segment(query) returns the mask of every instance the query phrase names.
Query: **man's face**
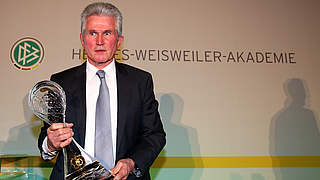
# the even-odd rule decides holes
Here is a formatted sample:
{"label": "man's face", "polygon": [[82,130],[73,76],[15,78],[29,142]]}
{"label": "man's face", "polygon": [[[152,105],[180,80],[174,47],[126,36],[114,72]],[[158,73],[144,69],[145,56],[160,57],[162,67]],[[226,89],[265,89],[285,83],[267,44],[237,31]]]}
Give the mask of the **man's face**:
{"label": "man's face", "polygon": [[117,49],[123,41],[123,36],[119,36],[117,39],[116,20],[113,16],[104,16],[92,15],[87,18],[85,26],[85,30],[83,34],[80,34],[81,41],[82,45],[86,52],[88,56],[88,61],[93,65],[100,69],[101,69],[108,65],[113,59],[115,53]]}

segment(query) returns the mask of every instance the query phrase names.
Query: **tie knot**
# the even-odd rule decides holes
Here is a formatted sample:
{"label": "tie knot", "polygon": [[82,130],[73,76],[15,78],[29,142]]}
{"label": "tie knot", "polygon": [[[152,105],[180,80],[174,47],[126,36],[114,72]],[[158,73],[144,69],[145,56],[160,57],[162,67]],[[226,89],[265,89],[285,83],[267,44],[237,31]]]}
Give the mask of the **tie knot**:
{"label": "tie knot", "polygon": [[96,73],[100,79],[104,79],[105,77],[105,72],[102,70],[98,70],[100,71],[96,71],[98,72]]}

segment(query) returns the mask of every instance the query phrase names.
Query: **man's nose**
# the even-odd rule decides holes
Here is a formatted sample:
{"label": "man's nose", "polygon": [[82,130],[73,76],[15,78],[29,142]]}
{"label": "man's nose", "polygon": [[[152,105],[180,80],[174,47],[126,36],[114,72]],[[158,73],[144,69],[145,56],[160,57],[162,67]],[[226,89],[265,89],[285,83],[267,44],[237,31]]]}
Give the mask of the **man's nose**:
{"label": "man's nose", "polygon": [[98,35],[96,40],[96,44],[99,45],[103,45],[104,43],[103,36],[102,35]]}

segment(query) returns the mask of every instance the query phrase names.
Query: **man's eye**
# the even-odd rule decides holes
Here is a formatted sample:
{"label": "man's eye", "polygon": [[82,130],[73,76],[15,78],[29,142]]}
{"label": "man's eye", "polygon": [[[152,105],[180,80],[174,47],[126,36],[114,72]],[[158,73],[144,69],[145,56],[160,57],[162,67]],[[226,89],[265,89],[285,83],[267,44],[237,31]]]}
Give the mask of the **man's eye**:
{"label": "man's eye", "polygon": [[111,32],[105,32],[106,37],[107,36],[111,34]]}
{"label": "man's eye", "polygon": [[95,34],[97,33],[93,32],[88,33],[92,36],[97,35]]}

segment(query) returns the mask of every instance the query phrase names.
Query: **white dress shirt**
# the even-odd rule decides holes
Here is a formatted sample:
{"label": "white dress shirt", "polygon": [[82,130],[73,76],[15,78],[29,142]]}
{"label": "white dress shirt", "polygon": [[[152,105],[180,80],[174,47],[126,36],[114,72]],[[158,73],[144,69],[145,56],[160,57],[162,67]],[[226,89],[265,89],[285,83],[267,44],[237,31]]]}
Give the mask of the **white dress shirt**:
{"label": "white dress shirt", "polygon": [[[96,73],[99,69],[98,69],[87,61],[86,76],[87,74],[86,85],[86,107],[87,109],[86,126],[85,149],[87,153],[94,157],[94,153],[95,123],[95,118],[97,98],[98,98],[100,85],[100,80]],[[114,59],[109,65],[102,69],[105,71],[105,77],[106,81],[109,91],[110,98],[110,102],[111,122],[113,147],[114,161],[116,157],[116,145],[117,123],[117,91],[116,72]]]}
{"label": "white dress shirt", "polygon": [[[98,69],[87,61],[86,65],[86,113],[87,111],[86,122],[85,144],[84,148],[87,153],[93,157],[94,157],[94,150],[95,126],[95,122],[96,104],[99,93],[100,84],[100,80],[96,73],[99,69]],[[114,162],[116,158],[116,145],[117,123],[117,110],[118,112],[117,105],[117,85],[116,76],[115,59],[109,65],[102,69],[105,71],[105,79],[109,90],[110,100],[111,123],[112,133],[112,139],[114,158]],[[47,145],[47,136],[42,145],[44,151],[41,156],[45,159],[50,160],[54,158],[57,152],[50,152]]]}

